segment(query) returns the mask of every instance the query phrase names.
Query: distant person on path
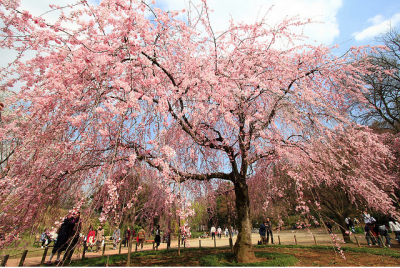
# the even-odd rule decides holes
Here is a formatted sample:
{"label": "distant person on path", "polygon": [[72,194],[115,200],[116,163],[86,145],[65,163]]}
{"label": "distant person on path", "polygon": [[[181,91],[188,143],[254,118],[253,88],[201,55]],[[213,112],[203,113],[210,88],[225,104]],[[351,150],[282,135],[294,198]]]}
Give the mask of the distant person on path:
{"label": "distant person on path", "polygon": [[328,233],[331,234],[332,234],[332,224],[328,221],[327,221],[324,223],[325,225],[328,229]]}
{"label": "distant person on path", "polygon": [[139,230],[138,235],[138,246],[141,245],[141,249],[143,249],[143,247],[145,239],[145,232],[143,228]]}
{"label": "distant person on path", "polygon": [[219,239],[221,239],[222,233],[222,229],[219,227],[218,226],[217,232]]}
{"label": "distant person on path", "polygon": [[371,215],[370,217],[370,213],[369,215],[366,210],[365,210],[362,215],[363,220],[365,224],[369,223],[373,223],[376,221]]}
{"label": "distant person on path", "polygon": [[113,241],[113,249],[116,250],[116,248],[120,241],[120,230],[118,226],[116,226],[116,228],[113,233],[112,237]]}
{"label": "distant person on path", "polygon": [[392,231],[395,235],[395,239],[400,245],[400,224],[392,217],[390,217],[389,220],[389,226]]}
{"label": "distant person on path", "polygon": [[135,232],[133,229],[133,233],[131,237],[131,231],[129,226],[128,226],[126,231],[125,232],[125,242],[124,246],[126,247],[129,246],[129,242],[132,236],[133,238],[135,235],[134,231]]}
{"label": "distant person on path", "polygon": [[93,246],[95,246],[96,236],[96,232],[92,227],[91,225],[89,228],[89,231],[87,237],[87,250],[90,246],[91,250],[90,249],[91,253],[93,250]]}
{"label": "distant person on path", "polygon": [[229,233],[228,228],[225,228],[225,237],[229,237]]}
{"label": "distant person on path", "polygon": [[267,218],[265,225],[266,225],[267,241],[268,244],[269,242],[269,236],[271,236],[271,244],[274,244],[273,240],[272,227],[272,223],[271,223],[269,218]]}
{"label": "distant person on path", "polygon": [[[385,238],[385,244],[387,247],[391,247],[392,246],[391,239],[390,235],[388,234],[388,230],[386,226],[383,224],[382,220],[380,220],[375,223],[375,227],[374,229],[375,233],[380,235],[382,239]],[[383,241],[379,241],[380,239],[378,238],[378,242],[381,242],[379,243],[380,245]]]}
{"label": "distant person on path", "polygon": [[46,263],[51,265],[51,261],[55,253],[57,253],[57,257],[55,262],[57,265],[60,261],[61,252],[67,250],[69,242],[69,239],[71,235],[74,228],[75,223],[73,214],[71,213],[66,217],[65,217],[58,231],[58,236],[57,241],[54,246],[48,262]]}
{"label": "distant person on path", "polygon": [[367,223],[364,228],[365,233],[365,237],[369,246],[371,246],[371,244],[376,245],[376,242],[375,237],[372,232],[372,228],[371,223]]}
{"label": "distant person on path", "polygon": [[212,240],[215,239],[216,228],[213,226],[211,228],[211,232],[210,230],[211,234]]}
{"label": "distant person on path", "polygon": [[261,244],[265,244],[267,240],[266,239],[266,221],[264,221],[261,225],[259,229],[259,232],[261,240]]}
{"label": "distant person on path", "polygon": [[103,246],[104,240],[104,230],[101,225],[98,228],[96,242],[96,252],[98,252],[99,251],[101,246]]}
{"label": "distant person on path", "polygon": [[350,217],[346,217],[348,218],[345,218],[345,222],[346,224],[347,230],[352,231],[350,232],[355,233],[355,227],[353,222]]}
{"label": "distant person on path", "polygon": [[158,250],[158,248],[161,242],[161,236],[160,225],[157,225],[155,234],[155,238],[154,240],[156,244],[155,249]]}

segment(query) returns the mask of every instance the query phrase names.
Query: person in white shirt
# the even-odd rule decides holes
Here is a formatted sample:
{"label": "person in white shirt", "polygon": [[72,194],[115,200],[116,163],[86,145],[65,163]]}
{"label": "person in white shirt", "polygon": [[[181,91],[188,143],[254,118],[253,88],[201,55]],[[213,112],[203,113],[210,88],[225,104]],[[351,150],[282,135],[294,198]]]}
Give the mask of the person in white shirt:
{"label": "person in white shirt", "polygon": [[389,226],[392,231],[395,235],[396,242],[397,241],[400,245],[400,225],[393,217],[389,217]]}
{"label": "person in white shirt", "polygon": [[223,230],[219,227],[218,226],[217,233],[219,238],[221,239],[222,231]]}
{"label": "person in white shirt", "polygon": [[369,215],[366,210],[365,210],[362,215],[363,220],[365,224],[370,223],[372,224],[373,223],[376,221],[371,215],[370,217],[370,213]]}
{"label": "person in white shirt", "polygon": [[212,240],[215,239],[216,228],[213,226],[211,228],[211,234]]}

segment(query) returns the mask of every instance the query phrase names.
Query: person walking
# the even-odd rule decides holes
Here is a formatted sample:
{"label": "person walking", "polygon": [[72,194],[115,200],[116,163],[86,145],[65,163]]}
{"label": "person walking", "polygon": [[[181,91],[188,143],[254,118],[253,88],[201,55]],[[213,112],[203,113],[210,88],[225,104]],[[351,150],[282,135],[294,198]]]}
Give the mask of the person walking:
{"label": "person walking", "polygon": [[267,245],[269,242],[269,236],[271,236],[271,244],[274,244],[273,240],[272,227],[272,223],[271,223],[269,218],[267,218],[265,225],[266,225],[267,241]]}
{"label": "person walking", "polygon": [[135,232],[133,229],[133,233],[131,237],[131,233],[132,233],[131,231],[129,226],[128,226],[126,231],[125,232],[125,240],[124,247],[125,247],[129,246],[129,242],[132,236],[133,238],[135,235],[134,231]]}
{"label": "person walking", "polygon": [[157,225],[155,234],[155,238],[154,240],[156,244],[155,249],[158,250],[158,248],[161,242],[161,236],[160,225]]}
{"label": "person walking", "polygon": [[217,234],[219,238],[220,240],[222,235],[222,230],[219,226],[217,230]]}
{"label": "person walking", "polygon": [[66,252],[66,254],[64,254],[63,261],[63,262],[68,261],[70,261],[73,253],[79,240],[80,236],[81,224],[80,217],[80,213],[78,210],[78,212],[74,214],[72,221],[73,222],[73,226],[72,230],[70,234],[70,238],[69,240],[71,241],[68,245]]}
{"label": "person walking", "polygon": [[47,263],[49,265],[51,265],[51,261],[55,253],[57,253],[57,257],[55,262],[57,265],[60,261],[61,252],[67,250],[69,242],[69,239],[73,230],[75,224],[74,219],[74,217],[72,213],[71,213],[65,217],[58,231],[58,236],[57,241],[54,246],[51,254]]}
{"label": "person walking", "polygon": [[120,239],[120,230],[118,226],[117,225],[114,231],[112,236],[113,242],[113,249],[116,250],[118,243],[119,245]]}
{"label": "person walking", "polygon": [[363,220],[365,224],[370,223],[374,223],[376,220],[369,214],[368,214],[366,210],[365,210],[362,215]]}
{"label": "person walking", "polygon": [[369,246],[371,246],[371,244],[376,245],[376,242],[375,237],[372,232],[372,225],[371,223],[367,223],[364,228],[365,236],[366,239]]}
{"label": "person walking", "polygon": [[213,226],[212,226],[210,231],[211,233],[212,240],[215,239],[216,228]]}
{"label": "person walking", "polygon": [[144,242],[145,240],[145,236],[146,234],[143,228],[141,228],[138,233],[138,246],[141,245],[141,249],[143,249]]}
{"label": "person walking", "polygon": [[101,246],[102,248],[104,241],[104,230],[101,225],[98,228],[96,240],[96,252],[98,252]]}
{"label": "person walking", "polygon": [[259,232],[261,240],[261,244],[265,244],[266,242],[266,221],[264,221],[261,225],[259,229]]}

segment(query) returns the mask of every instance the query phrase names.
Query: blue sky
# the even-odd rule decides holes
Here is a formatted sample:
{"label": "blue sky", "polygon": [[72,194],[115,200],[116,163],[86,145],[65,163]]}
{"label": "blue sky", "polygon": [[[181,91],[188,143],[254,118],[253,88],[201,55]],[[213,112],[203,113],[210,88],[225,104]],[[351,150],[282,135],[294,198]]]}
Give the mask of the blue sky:
{"label": "blue sky", "polygon": [[[311,38],[310,43],[315,45],[324,44],[329,46],[339,44],[340,48],[333,53],[339,55],[347,51],[349,47],[370,44],[375,44],[374,37],[387,30],[390,24],[394,27],[400,28],[400,0],[394,0],[282,0],[208,0],[209,7],[215,11],[211,15],[211,21],[215,31],[221,31],[225,29],[231,16],[237,21],[255,22],[256,18],[266,14],[269,8],[273,6],[272,10],[268,12],[268,24],[273,25],[287,16],[297,15],[304,18],[310,18],[324,23],[314,24],[305,28],[305,34]],[[48,10],[48,4],[55,3],[61,6],[75,2],[71,0],[21,0],[22,8],[31,12],[36,16]],[[177,10],[188,9],[189,0],[156,0],[156,6],[166,10]],[[11,60],[11,54],[0,50],[0,55],[3,59],[0,66],[4,66],[6,61]],[[48,13],[44,18],[50,21],[54,20],[55,13]],[[98,4],[101,0],[88,0],[94,4]],[[191,0],[197,4],[201,0]],[[146,0],[149,4],[152,0]]]}

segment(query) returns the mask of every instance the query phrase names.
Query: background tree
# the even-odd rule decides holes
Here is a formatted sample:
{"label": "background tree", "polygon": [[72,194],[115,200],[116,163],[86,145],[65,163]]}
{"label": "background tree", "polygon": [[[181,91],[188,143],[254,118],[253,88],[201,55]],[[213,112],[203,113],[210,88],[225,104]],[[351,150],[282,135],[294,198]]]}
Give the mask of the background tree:
{"label": "background tree", "polygon": [[[186,22],[176,19],[179,12],[165,12],[142,1],[104,0],[97,6],[91,6],[84,0],[78,2],[69,14],[61,7],[52,4],[53,11],[61,12],[58,20],[53,24],[20,9],[18,1],[8,0],[1,3],[0,18],[3,24],[0,47],[18,51],[20,56],[2,72],[2,89],[10,91],[17,82],[24,86],[4,101],[5,106],[13,108],[12,115],[3,117],[3,132],[12,131],[21,142],[10,160],[10,170],[1,182],[0,202],[7,205],[9,200],[18,198],[18,206],[2,205],[5,212],[17,210],[13,222],[25,228],[43,208],[43,196],[50,203],[63,193],[81,200],[84,192],[78,194],[73,189],[106,188],[98,193],[108,195],[107,211],[115,209],[119,199],[118,192],[121,175],[130,173],[134,164],[138,161],[159,172],[158,178],[166,193],[179,189],[181,200],[199,195],[199,191],[217,186],[219,180],[230,181],[234,189],[239,234],[234,249],[236,262],[252,262],[255,258],[251,238],[250,199],[247,182],[253,166],[262,159],[278,160],[284,155],[294,154],[289,157],[304,158],[316,149],[308,146],[310,139],[326,140],[327,130],[337,127],[355,131],[347,114],[347,100],[363,98],[361,75],[370,72],[370,62],[361,60],[359,64],[349,64],[350,59],[362,54],[362,50],[354,48],[341,58],[332,57],[329,47],[304,45],[304,36],[294,33],[294,28],[306,26],[310,21],[296,18],[285,19],[273,27],[267,26],[265,17],[253,24],[232,23],[223,33],[214,33],[208,18],[209,12],[205,1],[197,8],[190,4]],[[25,61],[22,56],[28,51],[33,51],[34,57]],[[179,201],[178,216],[188,215]],[[18,126],[12,119],[16,118],[25,118]],[[341,159],[331,158],[333,165]],[[280,47],[283,42],[289,46]]]}
{"label": "background tree", "polygon": [[364,94],[364,98],[367,102],[362,100],[353,104],[354,108],[352,115],[362,123],[376,128],[389,130],[394,133],[400,133],[400,36],[396,28],[392,28],[376,40],[384,45],[380,49],[372,51],[365,60],[371,64],[371,68],[369,73],[362,75],[362,79],[367,85],[367,89]]}

